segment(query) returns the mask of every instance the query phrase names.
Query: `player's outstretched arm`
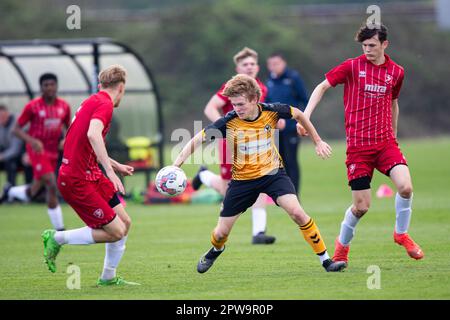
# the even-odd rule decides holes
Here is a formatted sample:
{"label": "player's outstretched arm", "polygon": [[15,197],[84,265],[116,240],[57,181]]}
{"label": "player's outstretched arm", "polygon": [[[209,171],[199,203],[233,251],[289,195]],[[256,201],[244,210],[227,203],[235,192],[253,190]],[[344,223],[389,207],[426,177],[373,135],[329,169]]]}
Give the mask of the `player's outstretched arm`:
{"label": "player's outstretched arm", "polygon": [[197,148],[204,140],[204,130],[202,130],[193,137],[184,147],[173,164],[174,166],[181,167],[181,166],[186,160]]}
{"label": "player's outstretched arm", "polygon": [[324,94],[331,86],[331,85],[326,78],[324,81],[317,85],[313,92],[312,93],[304,112],[305,116],[309,119],[310,118],[312,113],[316,107],[320,102]]}
{"label": "player's outstretched arm", "polygon": [[[330,83],[329,83],[327,79],[326,79],[318,85],[316,87],[313,92],[305,109],[304,114],[309,120],[310,118],[312,113],[320,102],[324,94],[328,89],[332,87]],[[308,136],[308,131],[302,125],[298,124],[297,125],[297,132],[302,136]]]}
{"label": "player's outstretched arm", "polygon": [[324,141],[320,137],[314,126],[309,119],[305,116],[303,112],[295,108],[292,108],[293,118],[308,132],[311,139],[315,143],[316,154],[323,159],[325,159],[331,156],[332,150],[330,146]]}
{"label": "player's outstretched arm", "polygon": [[114,171],[109,156],[108,156],[102,133],[104,126],[103,122],[98,119],[91,119],[89,127],[87,134],[88,139],[96,155],[97,159],[102,165],[105,171],[107,176],[113,184],[115,188],[115,190],[125,194],[125,190],[121,181]]}

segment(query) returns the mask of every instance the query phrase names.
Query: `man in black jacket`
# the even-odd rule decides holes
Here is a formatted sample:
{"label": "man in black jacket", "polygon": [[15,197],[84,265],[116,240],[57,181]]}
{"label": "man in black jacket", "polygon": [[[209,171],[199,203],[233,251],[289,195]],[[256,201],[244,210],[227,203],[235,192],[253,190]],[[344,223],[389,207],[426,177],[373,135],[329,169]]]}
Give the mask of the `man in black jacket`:
{"label": "man in black jacket", "polygon": [[[267,103],[279,102],[293,106],[300,106],[303,111],[308,102],[308,94],[304,84],[298,72],[287,67],[287,63],[284,57],[281,53],[272,53],[267,60],[267,67],[270,73],[269,78],[266,83],[268,90],[268,94],[266,100]],[[300,138],[297,133],[295,120],[290,119],[285,121],[281,120],[278,126],[280,130],[279,143],[279,149],[286,168],[287,173],[293,183],[298,194],[300,190],[300,166],[297,158],[300,142]]]}

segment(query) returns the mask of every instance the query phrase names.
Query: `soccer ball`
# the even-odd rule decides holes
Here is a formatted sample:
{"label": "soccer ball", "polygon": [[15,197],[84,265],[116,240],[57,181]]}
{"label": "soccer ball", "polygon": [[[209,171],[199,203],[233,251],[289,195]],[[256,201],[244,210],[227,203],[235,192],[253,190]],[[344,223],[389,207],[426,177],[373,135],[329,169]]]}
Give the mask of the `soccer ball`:
{"label": "soccer ball", "polygon": [[166,166],[159,171],[156,176],[155,182],[157,190],[162,194],[168,196],[175,196],[181,194],[185,190],[187,183],[187,178],[184,172],[181,168],[174,166]]}

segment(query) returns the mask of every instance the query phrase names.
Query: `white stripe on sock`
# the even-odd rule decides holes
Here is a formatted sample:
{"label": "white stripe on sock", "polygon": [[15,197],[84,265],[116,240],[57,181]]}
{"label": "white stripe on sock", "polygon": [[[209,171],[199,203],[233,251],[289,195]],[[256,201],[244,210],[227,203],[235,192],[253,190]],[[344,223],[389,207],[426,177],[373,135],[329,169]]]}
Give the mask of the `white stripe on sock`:
{"label": "white stripe on sock", "polygon": [[63,229],[64,227],[62,212],[61,208],[58,204],[58,206],[54,208],[48,208],[48,214],[51,222],[54,228],[54,229],[59,230]]}
{"label": "white stripe on sock", "polygon": [[325,251],[325,253],[321,255],[318,255],[320,260],[321,264],[323,264],[323,262],[329,259],[330,259],[329,255],[327,251]]}
{"label": "white stripe on sock", "polygon": [[267,223],[267,214],[265,209],[263,208],[252,208],[252,232],[253,236],[254,236],[261,232],[265,232]]}
{"label": "white stripe on sock", "polygon": [[408,199],[401,197],[397,192],[395,200],[396,218],[396,222],[395,227],[396,233],[401,234],[407,233],[410,223],[412,211],[412,196]]}
{"label": "white stripe on sock", "polygon": [[82,228],[64,231],[59,231],[55,233],[55,240],[60,244],[83,245],[87,245],[95,243],[92,233],[92,229],[89,227],[84,227]]}
{"label": "white stripe on sock", "polygon": [[351,205],[347,210],[345,214],[344,219],[341,224],[341,226],[339,238],[339,242],[344,245],[348,245],[351,241],[355,233],[355,230],[356,226],[360,219],[355,216],[352,212],[351,209],[353,205]]}
{"label": "white stripe on sock", "polygon": [[121,260],[123,255],[126,248],[125,244],[128,236],[126,236],[120,240],[116,242],[110,243],[105,243],[105,253],[104,266],[103,271],[101,277],[102,280],[108,280],[114,278],[116,275],[116,270]]}

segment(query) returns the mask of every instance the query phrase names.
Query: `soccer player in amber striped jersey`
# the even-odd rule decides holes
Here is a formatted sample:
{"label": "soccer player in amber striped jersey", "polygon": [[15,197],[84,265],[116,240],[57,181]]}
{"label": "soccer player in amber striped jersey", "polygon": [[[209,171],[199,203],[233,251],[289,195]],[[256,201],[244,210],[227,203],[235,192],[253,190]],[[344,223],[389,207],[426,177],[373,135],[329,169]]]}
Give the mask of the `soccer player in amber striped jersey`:
{"label": "soccer player in amber striped jersey", "polygon": [[[232,178],[232,162],[230,158],[230,150],[227,148],[225,138],[218,141],[220,165],[220,176],[208,170],[204,166],[200,167],[199,171],[192,181],[193,188],[196,190],[203,184],[214,189],[224,196],[228,187],[229,183]],[[252,49],[245,47],[232,58],[236,67],[235,69],[237,74],[245,74],[254,78],[261,90],[260,102],[264,102],[267,95],[267,87],[257,77],[260,68],[258,64],[258,53]],[[266,234],[267,223],[266,200],[267,196],[262,194],[252,207],[252,244],[274,244],[276,237]],[[226,83],[224,83],[214,96],[213,95],[205,107],[204,112],[208,119],[212,122],[214,122],[234,109],[233,108],[230,99],[222,94]]]}
{"label": "soccer player in amber striped jersey", "polygon": [[[339,235],[335,242],[336,247],[333,259],[337,261],[348,263],[349,246],[354,234],[356,226],[361,218],[369,209],[371,200],[371,181],[374,168],[387,176],[392,180],[398,191],[395,200],[396,222],[394,230],[394,241],[398,244],[404,246],[409,256],[415,259],[421,259],[424,255],[422,250],[411,238],[407,233],[411,219],[413,190],[410,174],[406,160],[398,146],[397,139],[397,127],[399,110],[398,99],[404,77],[404,69],[390,58],[384,51],[388,47],[387,28],[383,25],[362,25],[356,36],[356,40],[362,44],[363,54],[358,57],[347,60],[326,73],[326,79],[316,87],[305,110],[305,116],[309,118],[326,91],[330,88],[340,84],[344,84],[344,105],[347,151],[347,157],[346,161],[348,181],[352,191],[353,203],[346,211]],[[303,134],[307,134],[305,130],[299,128]]]}
{"label": "soccer player in amber striped jersey", "polygon": [[226,137],[229,149],[234,151],[232,155],[233,161],[232,178],[224,198],[223,204],[218,223],[211,235],[212,248],[201,257],[197,265],[197,272],[202,273],[207,272],[225,248],[225,244],[233,226],[239,216],[255,203],[260,193],[264,193],[271,197],[277,204],[285,210],[298,226],[305,239],[319,258],[326,271],[340,271],[346,264],[342,262],[334,262],[329,258],[325,244],[318,228],[313,219],[308,216],[299,203],[294,186],[284,170],[282,161],[274,142],[273,136],[275,128],[279,119],[288,119],[293,118],[298,121],[311,132],[311,137],[316,146],[316,153],[324,159],[331,155],[331,149],[325,142],[321,140],[310,121],[306,119],[301,111],[290,106],[278,104],[270,105],[258,103],[261,91],[256,81],[248,75],[237,75],[227,82],[223,94],[230,98],[234,110],[207,127],[195,136],[184,148],[173,164],[180,167],[203,141]]}
{"label": "soccer player in amber striped jersey", "polygon": [[[60,151],[64,142],[63,138],[65,129],[69,126],[71,113],[70,108],[67,102],[57,96],[57,76],[51,73],[46,73],[41,76],[39,80],[42,96],[32,100],[26,105],[18,119],[14,132],[22,139],[26,142],[26,147],[27,153],[30,159],[33,171],[33,181],[31,185],[17,186],[8,190],[8,197],[11,199],[17,198],[23,201],[28,201],[37,195],[43,186],[46,186],[47,198],[48,214],[52,224],[55,229],[60,230],[64,229],[63,217],[57,196],[56,176],[55,172]],[[28,132],[22,129],[29,124]]]}

